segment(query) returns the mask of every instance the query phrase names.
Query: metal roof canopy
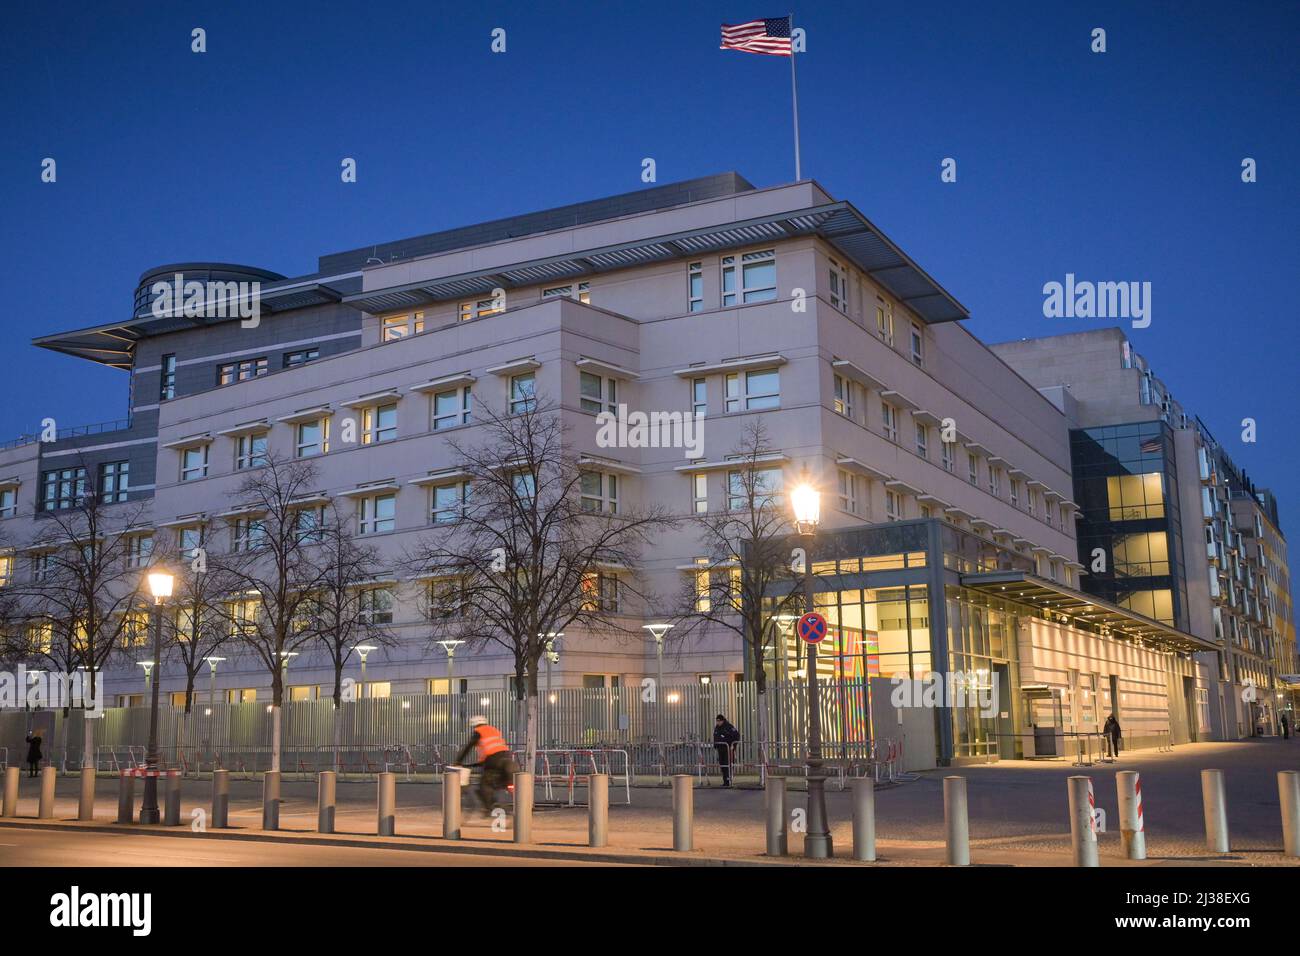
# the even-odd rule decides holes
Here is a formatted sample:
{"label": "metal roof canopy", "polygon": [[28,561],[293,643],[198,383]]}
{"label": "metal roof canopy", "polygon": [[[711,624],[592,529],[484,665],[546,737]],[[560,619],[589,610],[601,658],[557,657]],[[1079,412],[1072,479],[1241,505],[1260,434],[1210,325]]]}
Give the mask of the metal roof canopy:
{"label": "metal roof canopy", "polygon": [[1103,600],[1030,573],[1021,571],[997,571],[961,575],[962,586],[1035,607],[1045,608],[1085,620],[1092,624],[1108,626],[1115,637],[1135,639],[1156,644],[1163,649],[1185,651],[1219,650],[1218,645]]}
{"label": "metal roof canopy", "polygon": [[848,202],[840,201],[812,207],[597,248],[575,254],[539,259],[349,295],[343,302],[372,313],[390,312],[468,296],[489,294],[493,289],[525,286],[552,279],[558,280],[654,262],[694,257],[705,253],[806,236],[821,237],[928,323],[962,320],[970,316],[966,309]]}

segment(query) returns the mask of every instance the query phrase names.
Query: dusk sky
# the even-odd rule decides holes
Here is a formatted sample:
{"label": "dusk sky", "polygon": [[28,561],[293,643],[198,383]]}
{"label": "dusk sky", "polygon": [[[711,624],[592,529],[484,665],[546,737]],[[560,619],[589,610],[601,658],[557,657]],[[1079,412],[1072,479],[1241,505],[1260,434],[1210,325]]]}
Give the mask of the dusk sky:
{"label": "dusk sky", "polygon": [[[128,319],[139,274],[160,263],[215,259],[296,275],[314,271],[320,254],[642,188],[641,159],[655,158],[659,184],[734,169],[760,187],[793,180],[789,61],[718,49],[719,24],[786,13],[758,2],[481,4],[394,3],[249,3],[11,4],[0,40],[0,253],[8,296],[0,337],[6,357],[0,441],[33,429],[48,415],[64,427],[126,417],[127,375],[28,345],[34,336]],[[1300,276],[1300,56],[1300,3],[808,3],[793,10],[809,41],[798,61],[804,175],[857,206],[970,310],[969,329],[988,343],[1100,327],[1113,321],[1044,318],[1042,285],[1072,272],[1082,280],[1151,282],[1151,325],[1126,331],[1182,404],[1201,417],[1256,482],[1278,491],[1284,531],[1295,527],[1300,480],[1296,473],[1296,284]],[[342,158],[357,159],[358,183],[340,182]],[[1258,443],[1240,441],[1242,418],[1258,420]],[[207,53],[190,52],[192,28],[207,30]],[[1092,28],[1106,29],[1107,52],[1090,52]],[[41,161],[57,160],[57,183],[41,183]],[[940,182],[943,158],[957,160],[957,182]],[[490,52],[490,32],[506,29],[507,52]],[[1242,183],[1244,157],[1258,162],[1258,182]]]}

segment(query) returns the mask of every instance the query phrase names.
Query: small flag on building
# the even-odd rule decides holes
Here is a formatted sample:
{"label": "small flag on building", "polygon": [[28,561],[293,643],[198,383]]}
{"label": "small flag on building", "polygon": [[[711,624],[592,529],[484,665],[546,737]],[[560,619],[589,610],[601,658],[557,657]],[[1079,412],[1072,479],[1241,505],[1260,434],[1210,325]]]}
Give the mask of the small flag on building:
{"label": "small flag on building", "polygon": [[723,24],[721,28],[721,49],[733,49],[751,53],[782,56],[792,56],[792,34],[790,17],[759,19],[736,25]]}

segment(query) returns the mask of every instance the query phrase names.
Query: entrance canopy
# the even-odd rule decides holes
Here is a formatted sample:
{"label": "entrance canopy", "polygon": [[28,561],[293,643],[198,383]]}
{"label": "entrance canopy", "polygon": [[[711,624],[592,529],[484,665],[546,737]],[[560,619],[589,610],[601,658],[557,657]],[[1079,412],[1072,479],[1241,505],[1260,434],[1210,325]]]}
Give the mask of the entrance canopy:
{"label": "entrance canopy", "polygon": [[1099,598],[1025,571],[995,571],[961,575],[961,584],[965,587],[1041,609],[1066,618],[1068,622],[1083,623],[1095,629],[1105,629],[1111,637],[1138,641],[1144,645],[1166,650],[1188,652],[1218,650],[1218,645]]}

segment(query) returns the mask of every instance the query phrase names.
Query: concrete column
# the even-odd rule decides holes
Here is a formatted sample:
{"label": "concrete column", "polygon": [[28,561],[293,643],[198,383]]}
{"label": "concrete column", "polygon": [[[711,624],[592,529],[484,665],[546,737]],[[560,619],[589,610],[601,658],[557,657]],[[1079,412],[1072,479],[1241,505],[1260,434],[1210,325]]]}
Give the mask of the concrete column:
{"label": "concrete column", "polygon": [[853,779],[852,788],[853,812],[852,816],[853,838],[853,860],[872,862],[876,860],[876,840],[874,790],[874,780],[870,777]]}
{"label": "concrete column", "polygon": [[124,771],[120,774],[117,824],[128,824],[134,822],[134,775],[128,771]]}
{"label": "concrete column", "polygon": [[323,771],[318,774],[318,833],[333,833],[335,829],[337,771]]}
{"label": "concrete column", "polygon": [[279,829],[279,817],[281,786],[281,772],[272,770],[264,773],[262,830],[273,831]]}
{"label": "concrete column", "polygon": [[1067,781],[1072,849],[1075,866],[1086,867],[1099,867],[1097,838],[1094,815],[1095,802],[1091,777],[1079,775],[1069,777]]}
{"label": "concrete column", "polygon": [[1293,857],[1300,857],[1300,771],[1280,771],[1278,775],[1278,784],[1282,818],[1285,855]]}
{"label": "concrete column", "polygon": [[685,852],[693,850],[693,790],[694,778],[688,774],[680,774],[672,776],[673,833],[673,850]]}
{"label": "concrete column", "polygon": [[786,856],[788,852],[787,820],[786,813],[787,781],[785,777],[777,777],[769,775],[765,782],[766,852],[767,856]]}
{"label": "concrete column", "polygon": [[608,835],[609,778],[609,774],[593,774],[589,779],[589,847],[603,847],[607,845]]}
{"label": "concrete column", "polygon": [[77,820],[82,821],[94,821],[94,812],[96,777],[96,770],[92,767],[83,767],[80,772],[80,789]]}
{"label": "concrete column", "polygon": [[520,771],[513,774],[514,792],[513,843],[532,843],[531,837],[534,797],[534,776],[532,772]]}
{"label": "concrete column", "polygon": [[442,823],[444,839],[459,840],[461,836],[461,775],[457,769],[443,772],[443,792]]}
{"label": "concrete column", "polygon": [[1224,773],[1220,770],[1203,770],[1201,774],[1203,803],[1207,845],[1208,851],[1216,853],[1228,853],[1230,844],[1226,813],[1226,799]]}
{"label": "concrete column", "polygon": [[378,805],[377,834],[381,836],[391,836],[395,834],[396,812],[395,794],[396,774],[392,772],[383,772],[378,775],[377,797]]}
{"label": "concrete column", "polygon": [[4,774],[3,797],[3,802],[0,808],[0,816],[10,817],[17,816],[20,773],[20,767],[7,767]]}
{"label": "concrete column", "polygon": [[181,778],[178,771],[167,771],[165,777],[165,799],[163,823],[168,826],[179,826],[181,821]]}
{"label": "concrete column", "polygon": [[39,781],[40,786],[38,808],[38,819],[52,819],[54,815],[55,786],[57,779],[57,768],[48,766],[41,769]]}
{"label": "concrete column", "polygon": [[949,865],[966,866],[970,864],[969,845],[969,829],[967,808],[966,779],[959,776],[947,776],[943,782],[945,827],[946,839],[946,861]]}
{"label": "concrete column", "polygon": [[226,828],[228,824],[229,798],[229,771],[222,769],[213,771],[212,811],[210,824],[212,828]]}
{"label": "concrete column", "polygon": [[1124,848],[1127,859],[1140,860],[1146,859],[1144,821],[1141,792],[1140,775],[1135,771],[1120,771],[1116,775],[1119,815],[1119,824]]}

